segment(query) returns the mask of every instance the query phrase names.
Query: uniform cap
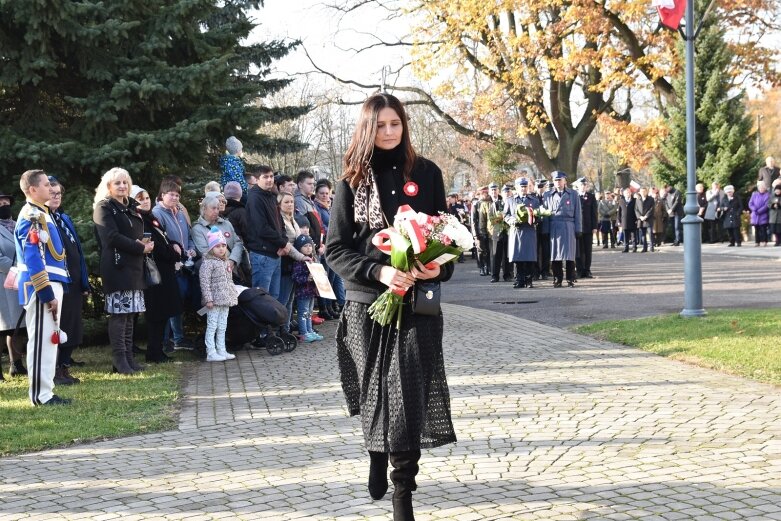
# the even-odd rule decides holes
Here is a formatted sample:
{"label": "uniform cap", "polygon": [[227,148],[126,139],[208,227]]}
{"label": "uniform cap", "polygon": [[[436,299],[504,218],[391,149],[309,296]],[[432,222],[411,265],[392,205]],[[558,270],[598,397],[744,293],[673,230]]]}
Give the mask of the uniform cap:
{"label": "uniform cap", "polygon": [[504,192],[508,192],[512,191],[512,185],[506,184],[502,187],[502,191]]}
{"label": "uniform cap", "polygon": [[528,186],[528,179],[524,177],[519,177],[521,178],[517,178],[515,182],[516,186]]}
{"label": "uniform cap", "polygon": [[551,176],[553,180],[563,179],[567,179],[567,175],[565,172],[561,171],[554,171]]}
{"label": "uniform cap", "polygon": [[498,188],[498,185],[495,183],[493,182],[489,184],[488,187],[490,189]]}

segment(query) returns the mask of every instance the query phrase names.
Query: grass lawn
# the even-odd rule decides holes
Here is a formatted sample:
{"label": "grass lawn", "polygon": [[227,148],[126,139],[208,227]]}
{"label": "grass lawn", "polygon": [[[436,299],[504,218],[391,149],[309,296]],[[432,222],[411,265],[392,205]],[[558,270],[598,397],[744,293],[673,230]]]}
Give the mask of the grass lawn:
{"label": "grass lawn", "polygon": [[[187,363],[149,364],[143,373],[130,376],[111,374],[111,355],[108,347],[81,348],[74,352],[74,359],[86,361],[86,366],[72,368],[71,375],[81,379],[81,383],[73,386],[56,386],[55,393],[64,398],[73,398],[73,404],[66,406],[31,407],[28,397],[28,381],[26,377],[8,378],[7,358],[4,364],[6,382],[0,382],[0,456],[66,445],[71,443],[169,429],[175,427],[182,374]],[[176,360],[191,360],[195,357],[190,354],[175,353]]]}
{"label": "grass lawn", "polygon": [[577,332],[590,335],[602,339],[635,347],[667,357],[781,386],[781,309],[761,310],[744,310],[722,310],[712,311],[704,318],[682,318],[677,315],[667,315],[642,319],[613,321],[606,321],[578,327]]}

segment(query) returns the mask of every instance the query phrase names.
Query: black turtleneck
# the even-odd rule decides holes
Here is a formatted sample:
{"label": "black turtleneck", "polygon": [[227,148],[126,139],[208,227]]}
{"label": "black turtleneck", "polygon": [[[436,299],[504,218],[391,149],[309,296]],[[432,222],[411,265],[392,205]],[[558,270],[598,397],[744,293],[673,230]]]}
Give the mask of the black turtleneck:
{"label": "black turtleneck", "polygon": [[[403,203],[400,198],[403,194],[403,188],[405,183],[403,172],[405,157],[405,153],[401,145],[390,150],[386,150],[375,147],[372,156],[371,165],[376,177],[377,182],[379,189],[381,206],[385,209],[394,209],[399,207]],[[386,215],[387,219],[392,223],[393,219],[395,213]]]}

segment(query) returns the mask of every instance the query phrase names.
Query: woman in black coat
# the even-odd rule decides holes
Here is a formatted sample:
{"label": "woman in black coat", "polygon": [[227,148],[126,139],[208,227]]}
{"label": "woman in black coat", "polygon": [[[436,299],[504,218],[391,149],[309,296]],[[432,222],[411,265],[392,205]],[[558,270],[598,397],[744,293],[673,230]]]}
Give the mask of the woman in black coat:
{"label": "woman in black coat", "polygon": [[129,197],[132,181],[127,171],[120,168],[113,168],[104,174],[96,191],[93,216],[100,248],[100,273],[106,301],[106,311],[109,315],[108,326],[109,339],[112,347],[113,371],[123,374],[131,374],[144,368],[133,359],[133,329],[135,314],[146,311],[143,291],[146,287],[143,267],[144,255],[153,252],[154,244],[151,240],[144,241],[144,225],[135,200]]}
{"label": "woman in black coat", "polygon": [[736,246],[739,247],[742,245],[741,222],[741,216],[743,209],[742,203],[733,186],[729,185],[724,188],[725,195],[722,199],[721,205],[723,224],[723,228],[727,231],[730,242],[728,246],[732,247]]}
{"label": "woman in black coat", "polygon": [[421,448],[437,447],[455,441],[450,412],[449,393],[445,376],[442,348],[443,316],[414,315],[405,304],[400,330],[393,325],[382,327],[368,316],[368,307],[385,289],[407,291],[407,303],[416,280],[448,280],[452,274],[453,264],[428,269],[419,265],[407,274],[389,266],[389,257],[371,244],[372,237],[392,221],[400,205],[407,204],[417,211],[431,215],[446,211],[445,190],[441,172],[435,164],[416,155],[411,145],[405,111],[397,98],[386,94],[375,94],[365,102],[350,145],[344,159],[344,175],[337,187],[331,214],[326,253],[327,264],[345,280],[346,302],[337,333],[337,348],[343,388],[351,415],[360,414],[366,447],[370,454],[369,492],[374,499],[380,499],[388,489],[387,474],[388,460],[392,465],[394,521],[413,519],[411,493],[415,489]]}
{"label": "woman in black coat", "polygon": [[145,315],[148,333],[148,343],[146,353],[146,361],[152,363],[160,363],[173,361],[163,351],[163,336],[165,327],[169,319],[183,313],[182,299],[169,297],[178,294],[179,288],[176,276],[176,263],[181,261],[181,256],[174,247],[175,243],[170,241],[160,223],[151,212],[152,201],[147,191],[134,184],[131,189],[131,196],[138,204],[137,208],[144,224],[144,232],[149,234],[154,245],[152,257],[160,273],[161,279],[160,284],[148,286],[144,292],[146,310]]}

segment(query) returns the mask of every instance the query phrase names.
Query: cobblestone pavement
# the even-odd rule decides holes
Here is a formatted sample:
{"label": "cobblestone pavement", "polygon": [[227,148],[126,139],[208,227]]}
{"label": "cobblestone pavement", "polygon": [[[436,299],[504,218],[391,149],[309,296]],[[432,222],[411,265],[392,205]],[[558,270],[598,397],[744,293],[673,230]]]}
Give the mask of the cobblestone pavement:
{"label": "cobblestone pavement", "polygon": [[[673,362],[626,347],[594,341],[572,333],[490,311],[446,305],[446,357],[458,443],[424,452],[415,503],[417,520],[574,520],[587,519],[698,520],[781,520],[781,392],[776,388]],[[392,508],[389,498],[373,502],[366,491],[367,459],[362,449],[358,419],[346,417],[336,369],[332,340],[273,357],[263,352],[241,352],[236,362],[198,365],[188,379],[179,430],[0,459],[0,519],[130,519],[390,520]],[[332,338],[334,325],[322,329]]]}

